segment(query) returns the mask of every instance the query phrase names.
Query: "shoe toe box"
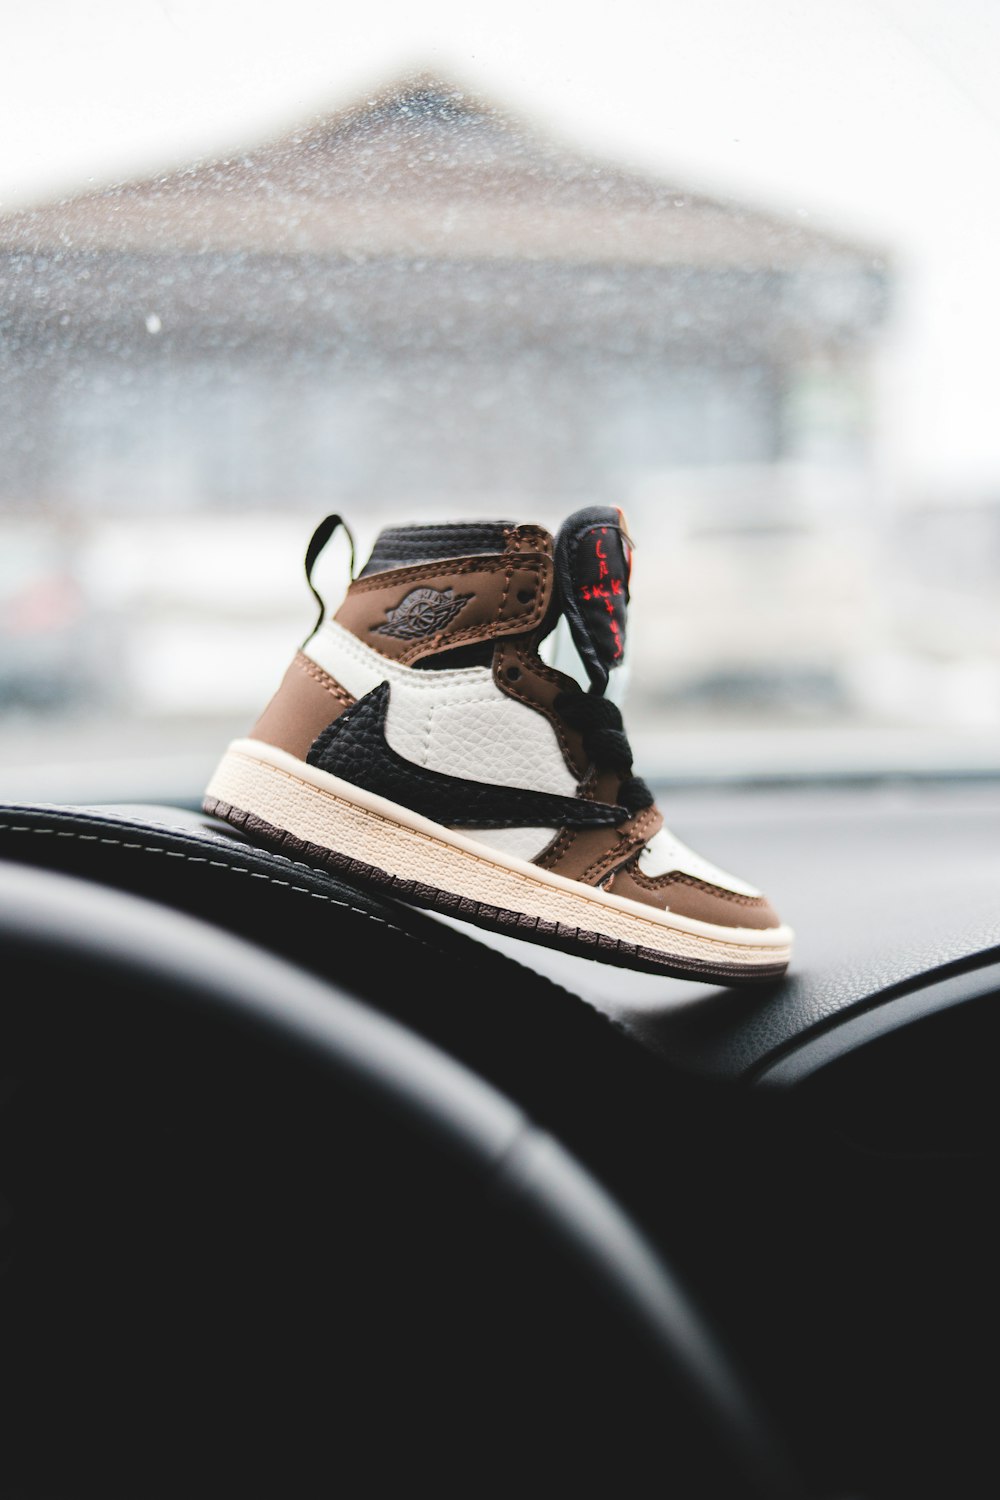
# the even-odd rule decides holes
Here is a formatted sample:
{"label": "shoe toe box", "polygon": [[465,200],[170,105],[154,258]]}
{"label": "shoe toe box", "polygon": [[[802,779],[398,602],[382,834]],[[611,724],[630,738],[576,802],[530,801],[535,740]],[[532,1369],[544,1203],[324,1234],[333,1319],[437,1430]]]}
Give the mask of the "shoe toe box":
{"label": "shoe toe box", "polygon": [[763,930],[782,928],[781,919],[772,904],[757,888],[717,867],[689,848],[664,827],[641,853],[615,875],[605,888],[615,894],[669,911],[677,915],[723,927]]}

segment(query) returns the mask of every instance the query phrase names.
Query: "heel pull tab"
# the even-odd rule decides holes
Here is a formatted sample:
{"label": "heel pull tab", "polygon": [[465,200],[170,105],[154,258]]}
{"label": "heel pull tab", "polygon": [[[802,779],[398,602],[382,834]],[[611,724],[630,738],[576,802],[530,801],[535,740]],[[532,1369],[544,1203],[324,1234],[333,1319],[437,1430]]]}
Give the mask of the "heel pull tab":
{"label": "heel pull tab", "polygon": [[351,552],[349,581],[353,581],[355,573],[355,545],[353,536],[343,519],[337,514],[331,514],[324,518],[316,528],[307,547],[304,564],[307,583],[319,606],[319,616],[308,640],[322,625],[326,611],[325,604],[313,582],[312,575],[315,564],[326,546],[338,529],[343,528],[349,542]]}

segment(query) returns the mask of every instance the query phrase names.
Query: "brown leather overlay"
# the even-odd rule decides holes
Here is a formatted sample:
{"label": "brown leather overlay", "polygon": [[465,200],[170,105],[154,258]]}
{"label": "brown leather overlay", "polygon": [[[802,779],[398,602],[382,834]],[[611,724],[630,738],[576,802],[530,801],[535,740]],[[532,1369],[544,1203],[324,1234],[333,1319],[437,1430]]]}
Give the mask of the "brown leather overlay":
{"label": "brown leather overlay", "polygon": [[303,759],[318,734],[355,701],[351,694],[304,653],[299,652],[292,661],[276,693],[251,731],[251,737],[262,741]]}
{"label": "brown leather overlay", "polygon": [[[534,640],[514,639],[498,640],[494,653],[493,672],[495,683],[504,693],[544,715],[552,725],[568,768],[579,783],[583,779],[588,769],[588,760],[584,751],[581,734],[564,723],[553,707],[559,693],[575,686],[572,680],[544,663],[536,653]],[[614,803],[615,794],[606,799]]]}
{"label": "brown leather overlay", "polygon": [[453,647],[532,631],[545,615],[553,586],[552,560],[545,551],[524,552],[512,548],[503,554],[431,563],[384,572],[354,580],[334,619],[366,644],[392,660],[406,665]]}
{"label": "brown leather overlay", "polygon": [[780,919],[764,896],[752,897],[728,891],[682,873],[674,872],[654,878],[644,875],[635,862],[615,873],[603,888],[610,893],[683,916],[721,926],[765,929],[780,926]]}
{"label": "brown leather overlay", "polygon": [[597,885],[613,871],[638,854],[663,824],[662,815],[654,808],[647,808],[619,827],[576,830],[564,829],[534,862],[552,872],[588,885]]}
{"label": "brown leather overlay", "polygon": [[582,734],[565,723],[555,708],[555,700],[562,691],[576,691],[577,685],[573,679],[548,666],[537,654],[537,638],[498,640],[494,654],[493,673],[495,682],[503,692],[543,714],[552,725],[568,768],[578,781],[580,795],[590,800],[617,804],[622,775],[613,770],[599,769],[591,764],[584,749]]}

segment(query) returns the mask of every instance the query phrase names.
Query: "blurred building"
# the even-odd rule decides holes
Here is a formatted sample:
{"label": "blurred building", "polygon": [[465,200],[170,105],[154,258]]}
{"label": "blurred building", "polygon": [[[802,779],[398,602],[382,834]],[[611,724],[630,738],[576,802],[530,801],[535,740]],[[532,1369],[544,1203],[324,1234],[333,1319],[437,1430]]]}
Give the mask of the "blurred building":
{"label": "blurred building", "polygon": [[272,506],[356,497],[373,504],[497,497],[515,501],[628,493],[643,476],[678,465],[767,464],[789,458],[857,459],[866,442],[866,357],[885,302],[886,272],[874,252],[789,220],[580,157],[451,87],[422,78],[252,151],[0,218],[2,304],[0,494],[7,506],[43,502],[60,507]]}
{"label": "blurred building", "polygon": [[[182,716],[218,702],[218,676],[205,665],[207,639],[229,642],[242,604],[219,593],[218,568],[183,583],[141,562],[172,543],[163,519],[182,511],[187,555],[216,544],[219,514],[254,511],[271,525],[294,513],[296,550],[313,518],[335,504],[374,527],[380,517],[493,512],[555,523],[575,503],[623,503],[639,539],[641,680],[649,707],[753,718],[760,709],[843,717],[868,711],[865,663],[886,625],[873,544],[882,523],[869,456],[873,401],[869,370],[887,308],[890,276],[878,251],[785,217],[583,157],[447,83],[420,77],[255,149],[0,218],[0,511],[11,517],[72,519],[89,546],[88,580],[108,579],[140,659],[163,662],[158,674],[115,672],[133,707]],[[292,602],[277,579],[275,597],[257,594],[256,629],[274,617],[275,661],[284,659]],[[259,533],[232,529],[222,549],[238,580],[256,567]],[[123,556],[139,571],[122,583]]]}

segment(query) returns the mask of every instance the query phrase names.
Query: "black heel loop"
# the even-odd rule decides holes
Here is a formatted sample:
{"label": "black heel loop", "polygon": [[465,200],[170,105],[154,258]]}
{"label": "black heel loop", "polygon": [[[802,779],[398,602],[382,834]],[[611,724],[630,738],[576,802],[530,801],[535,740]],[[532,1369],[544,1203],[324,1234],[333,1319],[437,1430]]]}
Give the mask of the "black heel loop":
{"label": "black heel loop", "polygon": [[305,573],[308,585],[319,606],[319,615],[315,626],[311,634],[315,634],[322,624],[326,613],[325,603],[312,581],[312,573],[316,562],[330,540],[339,528],[343,528],[349,542],[351,551],[350,572],[350,580],[353,581],[355,570],[355,546],[353,536],[343,519],[338,514],[331,514],[324,518],[315,529],[307,548],[305,558]]}

